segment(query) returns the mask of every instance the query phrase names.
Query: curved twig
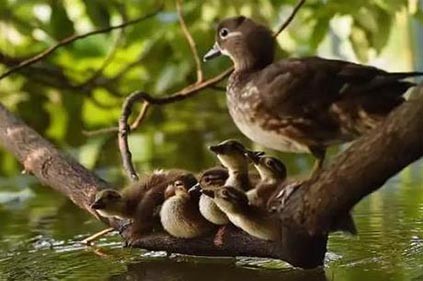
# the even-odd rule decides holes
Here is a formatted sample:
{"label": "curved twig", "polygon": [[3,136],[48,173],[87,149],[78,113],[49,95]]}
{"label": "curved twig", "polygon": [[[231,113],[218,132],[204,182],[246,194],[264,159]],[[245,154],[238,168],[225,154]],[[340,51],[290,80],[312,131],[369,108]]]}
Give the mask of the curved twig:
{"label": "curved twig", "polygon": [[181,2],[181,0],[176,0],[176,7],[178,14],[179,22],[183,33],[187,40],[192,53],[195,61],[197,72],[197,83],[199,83],[203,81],[203,74],[201,65],[201,61],[197,51],[196,44],[186,25],[185,21],[183,17],[183,12]]}
{"label": "curved twig", "polygon": [[275,37],[277,37],[280,33],[286,29],[295,17],[297,13],[306,1],[307,0],[300,0],[296,5],[290,15],[281,25],[273,35]]}
{"label": "curved twig", "polygon": [[2,74],[0,76],[0,80],[1,80],[10,75],[20,70],[41,60],[48,56],[56,50],[61,47],[67,45],[76,41],[93,35],[105,33],[109,32],[116,29],[124,28],[128,26],[133,25],[150,18],[154,16],[162,10],[162,5],[159,8],[152,12],[148,14],[141,17],[130,20],[118,25],[113,26],[88,32],[83,34],[70,36],[62,40],[53,46],[48,48],[42,52],[26,60],[11,68]]}
{"label": "curved twig", "polygon": [[[175,102],[183,100],[198,93],[203,89],[214,85],[222,80],[226,77],[233,71],[233,66],[215,77],[199,83],[192,84],[177,92],[168,96],[158,98],[154,97],[143,91],[138,91],[133,93],[126,99],[122,108],[121,118],[119,120],[119,126],[118,141],[124,169],[131,180],[137,180],[138,178],[133,165],[131,153],[129,149],[127,138],[131,128],[129,126],[127,121],[131,112],[132,107],[135,102],[142,101],[152,105],[161,105]],[[300,0],[288,18],[279,28],[274,34],[275,37],[287,27],[292,21],[299,10],[305,2],[305,0]],[[194,56],[198,58],[196,51],[195,45],[192,44],[188,38],[192,39],[187,29],[184,32],[192,48]],[[179,0],[176,0],[180,20],[182,29],[184,30],[183,18],[182,17]],[[197,74],[201,69],[202,68],[197,68]],[[138,125],[142,124],[138,121]]]}

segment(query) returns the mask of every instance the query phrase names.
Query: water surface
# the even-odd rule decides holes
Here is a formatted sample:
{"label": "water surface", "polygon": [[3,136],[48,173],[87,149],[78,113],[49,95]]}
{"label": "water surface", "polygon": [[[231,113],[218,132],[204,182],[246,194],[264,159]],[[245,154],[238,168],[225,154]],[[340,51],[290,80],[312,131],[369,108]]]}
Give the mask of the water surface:
{"label": "water surface", "polygon": [[168,255],[164,253],[122,248],[121,241],[117,235],[108,236],[100,240],[95,247],[83,247],[77,242],[89,234],[101,229],[103,225],[92,218],[61,195],[51,191],[48,187],[39,186],[36,180],[29,177],[20,176],[13,179],[0,180],[1,189],[0,194],[0,280],[169,280],[200,281],[217,280],[313,280],[423,280],[423,161],[411,166],[387,183],[385,187],[360,202],[353,211],[359,233],[357,237],[346,236],[338,233],[331,235],[324,268],[308,271],[293,268],[283,262],[272,260],[248,258],[196,258],[178,255]]}

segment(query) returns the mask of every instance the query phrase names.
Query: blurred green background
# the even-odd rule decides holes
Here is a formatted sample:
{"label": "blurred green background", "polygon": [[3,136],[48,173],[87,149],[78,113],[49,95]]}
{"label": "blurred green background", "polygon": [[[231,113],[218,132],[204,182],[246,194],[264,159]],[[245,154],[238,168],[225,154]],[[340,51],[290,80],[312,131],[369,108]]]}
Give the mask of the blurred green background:
{"label": "blurred green background", "polygon": [[[163,10],[153,17],[127,28],[89,37],[60,48],[45,59],[0,81],[0,102],[64,151],[104,178],[116,184],[124,184],[124,178],[115,134],[105,134],[87,137],[83,132],[116,126],[123,100],[132,91],[143,90],[154,96],[168,95],[196,81],[195,62],[179,25],[174,1],[165,0]],[[113,237],[103,243],[113,253],[111,258],[100,258],[73,245],[81,236],[102,227],[64,198],[38,185],[35,178],[20,175],[21,168],[12,155],[0,149],[0,279],[24,280],[29,268],[41,270],[45,275],[27,277],[54,280],[85,278],[96,280],[113,275],[103,272],[109,270],[117,273],[111,280],[123,280],[133,273],[119,275],[133,259],[132,253],[118,247]],[[423,70],[423,1],[413,0],[307,0],[306,4],[286,31],[278,37],[278,57],[318,55],[370,64],[392,71]],[[423,192],[422,164],[414,164],[391,182],[388,186],[357,205],[356,218],[360,234],[359,238],[346,238],[340,235],[331,238],[327,276],[331,280],[353,279],[365,276],[374,280],[406,280],[423,275],[422,263],[423,245],[422,238]],[[162,107],[153,107],[141,127],[130,135],[130,144],[137,169],[144,173],[156,168],[180,167],[198,171],[213,164],[217,161],[207,150],[207,145],[229,138],[238,138],[247,145],[255,146],[238,132],[227,113],[224,91],[210,88],[191,99]],[[152,12],[160,5],[160,1],[130,0],[0,0],[0,73],[55,44],[66,37],[118,24]],[[218,1],[183,1],[184,18],[202,56],[212,45],[215,27],[219,19],[240,14],[252,17],[275,29],[290,13],[296,2],[290,0]],[[152,265],[143,256],[142,265],[160,272],[166,267],[177,278],[183,276],[188,280],[198,278],[197,274],[183,275],[188,272],[198,272],[191,265],[177,266],[166,259]],[[290,174],[307,173],[313,161],[310,156],[273,153],[280,156],[287,164]],[[231,64],[226,57],[202,65],[206,78],[219,73]],[[235,279],[241,280],[246,273],[224,263],[220,268]],[[257,276],[258,280],[304,278],[301,274],[278,275]],[[52,272],[43,267],[45,263],[58,269]],[[341,148],[333,148],[332,155]],[[120,264],[123,254],[125,263]]]}

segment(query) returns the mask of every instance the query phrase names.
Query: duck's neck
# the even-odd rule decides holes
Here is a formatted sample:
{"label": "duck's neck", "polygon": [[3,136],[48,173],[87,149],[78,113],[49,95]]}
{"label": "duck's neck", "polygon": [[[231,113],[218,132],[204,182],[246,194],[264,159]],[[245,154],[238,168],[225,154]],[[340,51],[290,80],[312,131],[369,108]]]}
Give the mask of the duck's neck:
{"label": "duck's neck", "polygon": [[234,65],[235,72],[253,72],[258,71],[273,63],[274,56],[273,52],[259,53],[255,53],[252,51],[244,48],[240,48],[230,56],[232,61],[233,61]]}
{"label": "duck's neck", "polygon": [[225,183],[226,186],[232,186],[239,189],[246,190],[250,189],[250,183],[248,174],[248,170],[247,168],[244,168],[240,169],[230,169],[228,170],[229,176]]}

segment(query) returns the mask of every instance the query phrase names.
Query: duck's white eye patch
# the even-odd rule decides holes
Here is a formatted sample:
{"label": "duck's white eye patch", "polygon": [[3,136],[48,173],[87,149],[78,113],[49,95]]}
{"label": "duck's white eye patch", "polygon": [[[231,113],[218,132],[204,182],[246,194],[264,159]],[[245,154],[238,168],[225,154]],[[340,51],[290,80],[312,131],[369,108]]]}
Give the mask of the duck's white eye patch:
{"label": "duck's white eye patch", "polygon": [[221,28],[219,32],[219,35],[222,39],[227,37],[229,33],[229,29],[225,28]]}

